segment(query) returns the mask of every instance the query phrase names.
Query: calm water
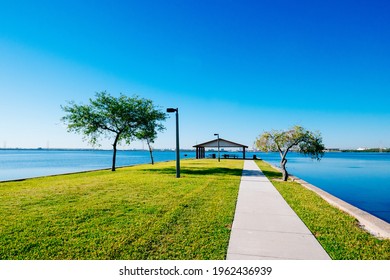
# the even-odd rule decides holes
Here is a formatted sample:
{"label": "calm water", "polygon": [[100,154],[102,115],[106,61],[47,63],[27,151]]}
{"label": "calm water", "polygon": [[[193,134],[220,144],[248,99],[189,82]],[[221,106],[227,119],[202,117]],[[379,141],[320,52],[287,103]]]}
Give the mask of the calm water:
{"label": "calm water", "polygon": [[[0,181],[20,179],[41,176],[60,174],[100,169],[111,168],[112,160],[112,151],[104,150],[0,150]],[[149,151],[117,151],[116,167],[135,165],[147,163],[151,163]],[[177,157],[175,151],[156,151],[153,153],[155,162],[173,160]],[[195,158],[195,152],[181,152],[181,158]]]}
{"label": "calm water", "polygon": [[[318,162],[296,153],[289,153],[287,167],[289,172],[309,182],[341,199],[390,223],[390,153],[327,153],[322,160]],[[0,181],[26,178],[106,168],[111,168],[112,151],[99,151],[47,150],[0,150]],[[150,162],[149,152],[145,151],[118,151],[117,160],[117,167],[147,163]],[[175,159],[175,151],[154,151],[155,162]],[[259,157],[270,163],[278,166],[280,159],[278,153],[254,153]],[[181,152],[181,158],[195,158],[195,152]],[[247,158],[252,158],[253,153],[248,153]],[[242,153],[235,153],[241,157]],[[226,153],[222,151],[221,155]]]}

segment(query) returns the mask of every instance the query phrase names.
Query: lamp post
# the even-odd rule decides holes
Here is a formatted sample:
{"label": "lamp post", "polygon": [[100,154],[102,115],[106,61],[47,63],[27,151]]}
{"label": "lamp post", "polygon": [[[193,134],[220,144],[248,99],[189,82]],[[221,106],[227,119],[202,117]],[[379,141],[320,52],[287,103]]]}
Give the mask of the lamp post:
{"label": "lamp post", "polygon": [[178,112],[178,108],[167,108],[167,113],[171,113],[176,112],[176,178],[180,178],[180,157],[179,138],[179,127]]}
{"label": "lamp post", "polygon": [[218,150],[218,162],[220,162],[220,147],[219,134],[217,133],[215,133],[214,136],[217,136],[217,140]]}

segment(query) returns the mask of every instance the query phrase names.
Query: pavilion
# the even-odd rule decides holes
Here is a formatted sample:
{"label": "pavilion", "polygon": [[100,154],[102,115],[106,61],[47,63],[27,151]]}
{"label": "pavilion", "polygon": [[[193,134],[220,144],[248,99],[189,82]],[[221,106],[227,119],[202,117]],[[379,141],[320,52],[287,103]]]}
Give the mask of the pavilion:
{"label": "pavilion", "polygon": [[215,139],[207,142],[195,145],[192,147],[196,148],[196,159],[206,158],[205,157],[205,148],[242,148],[243,150],[243,159],[245,159],[245,149],[249,147],[248,146],[220,138],[219,139]]}

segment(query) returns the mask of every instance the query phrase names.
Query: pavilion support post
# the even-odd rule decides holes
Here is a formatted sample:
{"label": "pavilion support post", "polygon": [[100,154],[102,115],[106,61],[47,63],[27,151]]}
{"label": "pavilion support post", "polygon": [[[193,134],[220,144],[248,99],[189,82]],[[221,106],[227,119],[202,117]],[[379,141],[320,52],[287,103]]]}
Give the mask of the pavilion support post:
{"label": "pavilion support post", "polygon": [[243,159],[245,159],[245,147],[243,147]]}

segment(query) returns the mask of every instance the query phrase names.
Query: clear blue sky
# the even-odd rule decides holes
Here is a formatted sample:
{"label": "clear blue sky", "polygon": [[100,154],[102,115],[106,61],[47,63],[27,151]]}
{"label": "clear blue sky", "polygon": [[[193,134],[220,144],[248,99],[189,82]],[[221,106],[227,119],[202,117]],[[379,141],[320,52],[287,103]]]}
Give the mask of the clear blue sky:
{"label": "clear blue sky", "polygon": [[[106,90],[112,94],[135,94],[151,99],[162,108],[179,106],[181,146],[186,148],[214,138],[213,133],[219,133],[221,137],[252,146],[255,138],[265,130],[284,129],[296,124],[321,132],[326,146],[346,148],[390,146],[390,1],[367,0],[295,1],[284,0],[230,1],[226,0],[104,1],[6,1],[0,0],[0,147],[88,147],[80,135],[70,134],[59,120],[64,115],[60,107],[69,99],[84,104],[98,91]],[[156,148],[174,148],[175,124],[173,115],[166,123],[167,130],[161,134],[155,144]],[[129,147],[140,148],[142,143],[135,142]],[[110,148],[109,142],[103,142],[103,147]]]}

